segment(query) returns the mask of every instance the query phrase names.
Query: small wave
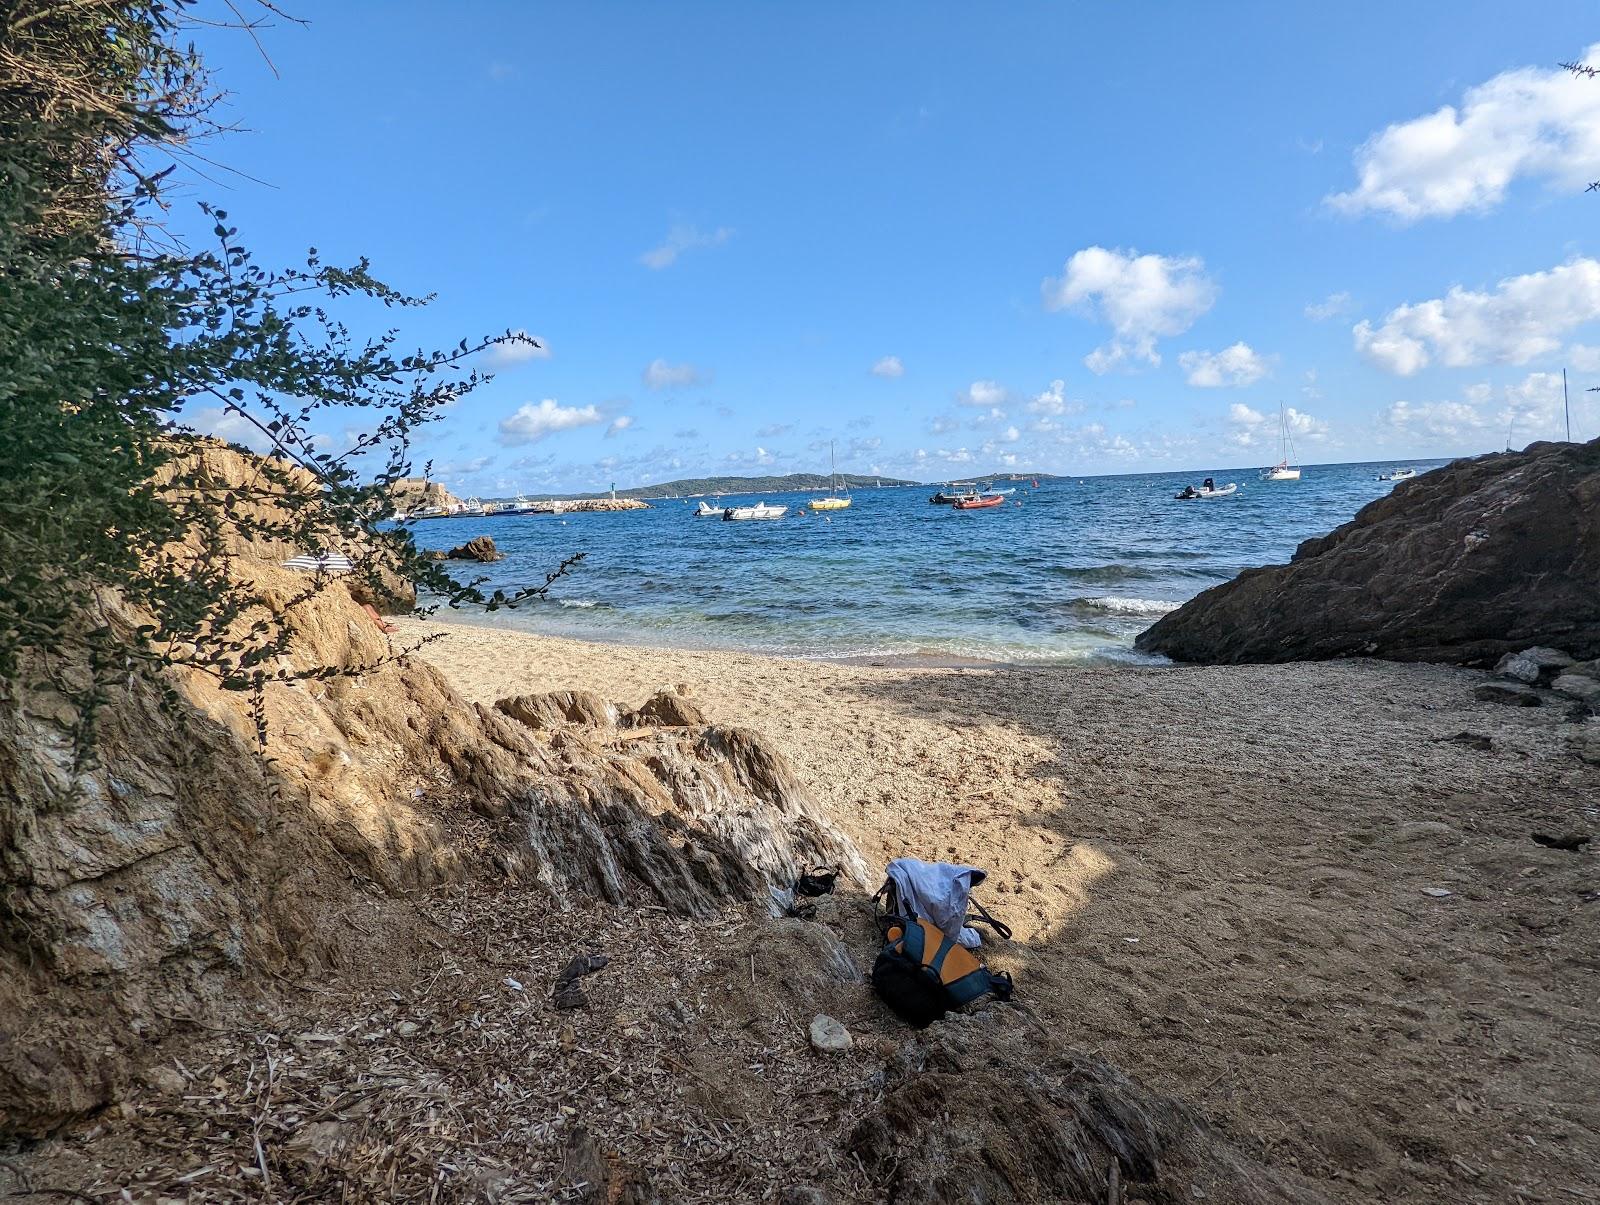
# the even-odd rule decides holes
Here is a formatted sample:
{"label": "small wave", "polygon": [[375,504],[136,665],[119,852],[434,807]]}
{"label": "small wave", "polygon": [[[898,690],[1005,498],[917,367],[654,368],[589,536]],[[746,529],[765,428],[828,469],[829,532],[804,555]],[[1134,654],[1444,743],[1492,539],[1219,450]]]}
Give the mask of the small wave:
{"label": "small wave", "polygon": [[1090,566],[1054,566],[1050,571],[1056,575],[1073,580],[1095,583],[1111,583],[1135,580],[1152,580],[1161,577],[1160,573],[1143,567],[1117,563]]}
{"label": "small wave", "polygon": [[1178,608],[1181,604],[1165,600],[1119,597],[1094,597],[1074,600],[1074,605],[1082,609],[1111,614],[1149,616],[1166,614]]}
{"label": "small wave", "polygon": [[600,604],[597,600],[560,598],[556,600],[560,606],[566,608],[588,609],[597,608]]}

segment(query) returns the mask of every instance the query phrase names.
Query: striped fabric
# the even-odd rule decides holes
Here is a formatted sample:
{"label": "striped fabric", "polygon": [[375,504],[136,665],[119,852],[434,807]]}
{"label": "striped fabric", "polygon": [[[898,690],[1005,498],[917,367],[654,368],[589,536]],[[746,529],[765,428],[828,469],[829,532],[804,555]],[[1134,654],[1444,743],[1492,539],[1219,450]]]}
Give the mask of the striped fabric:
{"label": "striped fabric", "polygon": [[283,563],[284,568],[309,571],[347,572],[353,570],[353,563],[346,555],[335,553],[327,553],[319,557],[304,554],[293,557]]}

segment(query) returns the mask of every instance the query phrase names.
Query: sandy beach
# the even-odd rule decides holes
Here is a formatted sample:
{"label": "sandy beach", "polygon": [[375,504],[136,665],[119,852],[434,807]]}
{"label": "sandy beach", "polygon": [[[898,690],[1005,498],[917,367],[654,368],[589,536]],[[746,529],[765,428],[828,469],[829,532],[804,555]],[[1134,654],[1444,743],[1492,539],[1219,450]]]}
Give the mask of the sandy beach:
{"label": "sandy beach", "polygon": [[1016,929],[1016,941],[991,957],[1018,977],[1018,1002],[1074,1041],[1191,1104],[1249,1150],[1325,1182],[1341,1197],[1459,1200],[1576,1199],[1600,1192],[1600,1144],[1591,1107],[1600,1078],[1600,1023],[1593,1008],[1600,888],[1591,856],[1542,847],[1530,835],[1593,830],[1600,777],[1565,748],[1571,730],[1555,708],[1513,709],[1473,700],[1479,673],[1451,668],[1355,661],[1258,667],[1053,669],[880,667],[590,643],[405,618],[395,640],[445,632],[422,652],[468,700],[578,687],[635,705],[662,687],[682,687],[715,724],[750,726],[771,738],[875,867],[900,854],[973,863],[992,874],[982,898]]}

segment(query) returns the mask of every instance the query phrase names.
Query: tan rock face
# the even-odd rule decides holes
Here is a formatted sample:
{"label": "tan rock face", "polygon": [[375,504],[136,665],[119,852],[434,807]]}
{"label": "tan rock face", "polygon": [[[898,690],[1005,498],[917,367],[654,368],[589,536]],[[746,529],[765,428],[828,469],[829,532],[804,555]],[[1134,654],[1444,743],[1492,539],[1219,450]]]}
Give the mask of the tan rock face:
{"label": "tan rock face", "polygon": [[[64,703],[47,692],[0,693],[0,1131],[37,1133],[118,1096],[140,1051],[180,1018],[204,1016],[240,1002],[257,976],[339,959],[356,934],[324,919],[341,913],[357,880],[397,894],[470,875],[524,875],[557,892],[651,901],[679,915],[697,915],[789,885],[808,862],[829,861],[864,883],[864,868],[853,846],[826,822],[787,764],[752,733],[709,727],[682,699],[628,713],[583,692],[503,702],[499,710],[469,706],[426,663],[389,659],[401,651],[337,581],[309,600],[295,601],[306,579],[275,564],[278,551],[239,542],[240,570],[295,636],[284,669],[338,666],[352,676],[269,687],[267,761],[257,753],[247,699],[196,673],[179,678],[180,704],[164,709],[153,686],[136,682],[113,693],[102,711],[98,766],[74,770]],[[220,475],[248,470],[246,459],[230,452],[213,466]]]}

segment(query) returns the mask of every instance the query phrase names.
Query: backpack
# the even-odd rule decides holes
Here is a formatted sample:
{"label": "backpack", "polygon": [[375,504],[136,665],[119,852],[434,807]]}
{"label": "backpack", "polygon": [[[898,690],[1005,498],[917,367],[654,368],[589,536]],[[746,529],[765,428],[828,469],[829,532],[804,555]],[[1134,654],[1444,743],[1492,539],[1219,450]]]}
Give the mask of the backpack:
{"label": "backpack", "polygon": [[[870,979],[877,994],[901,1019],[918,1028],[924,1028],[951,1010],[960,1008],[988,994],[1007,1001],[1014,992],[1010,974],[990,971],[971,951],[943,933],[930,919],[895,913],[901,902],[891,880],[874,898],[886,943],[874,963]],[[1009,939],[1011,930],[974,902],[975,915],[967,919],[992,925],[998,934]]]}

